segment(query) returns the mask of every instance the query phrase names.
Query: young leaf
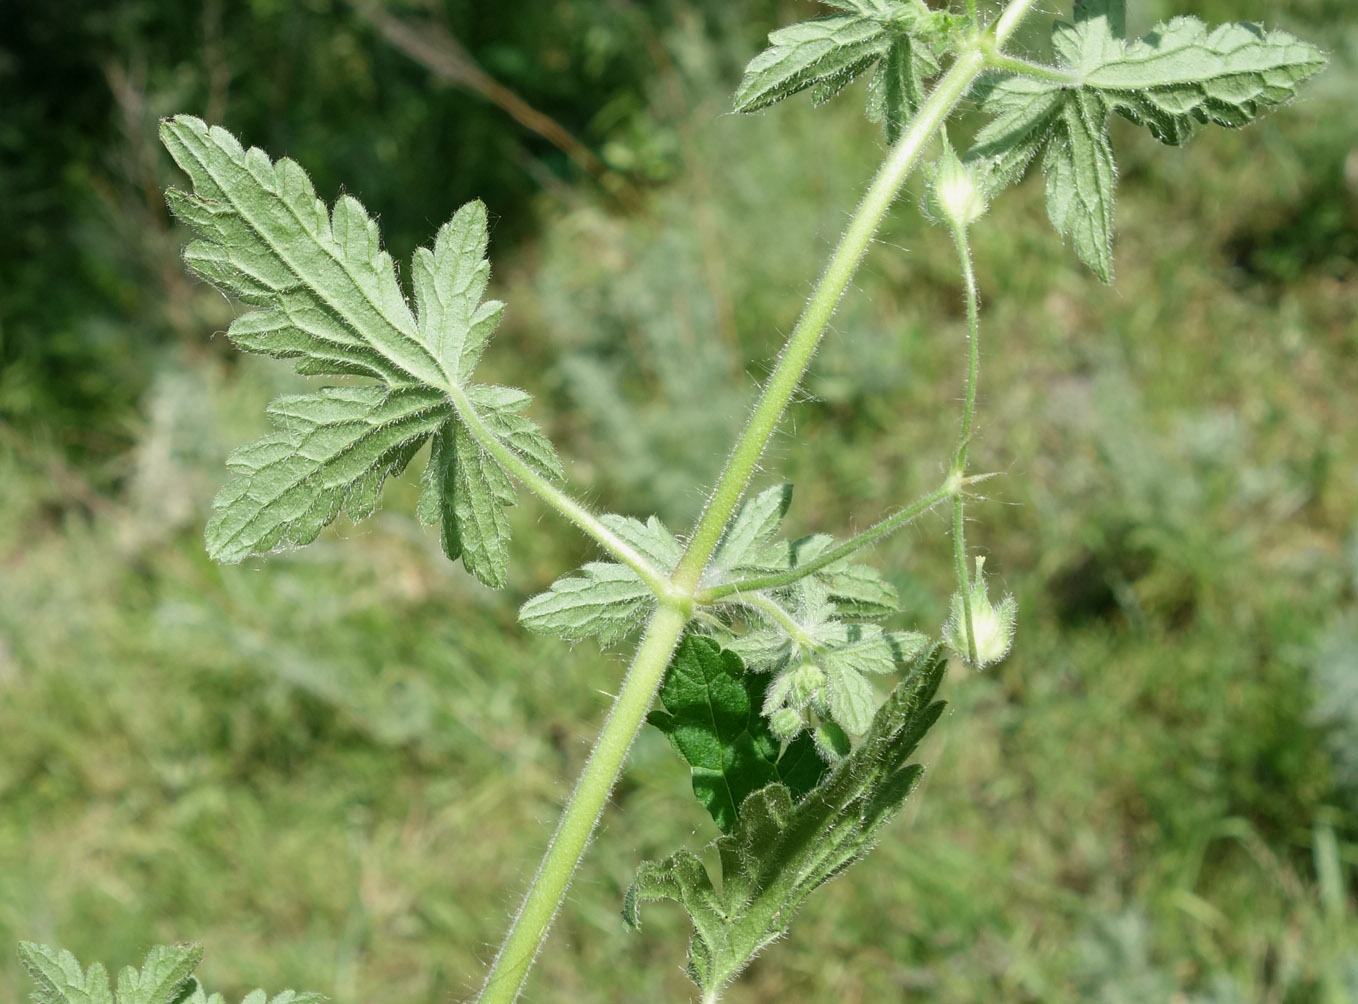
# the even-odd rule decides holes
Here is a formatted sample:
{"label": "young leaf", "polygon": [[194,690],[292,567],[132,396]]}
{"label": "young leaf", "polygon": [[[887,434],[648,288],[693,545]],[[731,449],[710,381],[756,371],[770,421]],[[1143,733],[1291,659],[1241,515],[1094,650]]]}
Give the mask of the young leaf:
{"label": "young leaf", "polygon": [[817,784],[827,766],[805,733],[781,749],[761,711],[767,677],[748,673],[739,657],[705,636],[688,635],[680,644],[670,664],[659,695],[665,709],[653,711],[647,721],[664,733],[692,769],[694,793],[723,831],[730,832],[737,822],[740,805],[751,792],[779,781],[798,798]]}
{"label": "young leaf", "polygon": [[803,22],[770,33],[769,47],[752,60],[734,97],[735,111],[747,113],[762,109],[809,88],[816,105],[829,101],[866,69],[879,64],[870,84],[868,114],[871,121],[882,122],[888,142],[896,142],[906,121],[923,100],[924,81],[939,72],[940,65],[934,51],[935,44],[943,44],[955,21],[947,13],[930,11],[921,0],[852,0],[830,4],[847,13]]}
{"label": "young leaf", "polygon": [[750,794],[741,805],[736,829],[715,841],[721,868],[721,890],[714,885],[700,859],[686,850],[658,862],[643,862],[624,900],[623,915],[629,926],[638,927],[640,903],[670,898],[686,909],[695,927],[689,955],[688,975],[706,992],[717,990],[734,978],[764,946],[784,934],[792,915],[812,891],[867,854],[917,783],[922,768],[904,763],[942,711],[942,704],[933,702],[945,664],[935,652],[925,656],[910,677],[899,685],[875,716],[866,739],[827,774],[815,789],[797,799],[784,784],[772,784]]}
{"label": "young leaf", "polygon": [[[531,630],[573,641],[596,636],[603,645],[615,644],[640,625],[655,604],[655,594],[630,567],[615,562],[591,562],[574,572],[555,581],[547,592],[532,597],[520,608],[520,621]],[[682,546],[667,527],[653,516],[645,523],[626,517],[606,514],[600,521],[667,575],[671,573],[682,555]]]}
{"label": "young leaf", "polygon": [[868,727],[877,703],[876,693],[863,674],[886,674],[895,670],[898,662],[911,663],[928,644],[924,636],[913,632],[888,633],[874,624],[846,623],[825,587],[814,578],[802,579],[784,593],[793,602],[783,618],[772,618],[762,606],[753,605],[748,610],[758,627],[726,643],[754,672],[776,674],[764,705],[764,714],[772,715],[784,708],[800,712],[809,707],[832,720],[851,735],[862,735]]}
{"label": "young leaf", "polygon": [[1080,257],[1106,282],[1111,278],[1111,241],[1116,170],[1106,129],[1110,110],[1147,127],[1163,143],[1182,144],[1196,124],[1211,122],[1233,127],[1245,125],[1266,109],[1291,100],[1299,84],[1326,63],[1320,50],[1282,31],[1269,32],[1250,24],[1229,24],[1211,29],[1194,17],[1178,17],[1156,26],[1142,39],[1128,43],[1125,37],[1125,0],[1076,0],[1074,24],[1057,23],[1052,32],[1059,69],[1069,75],[1069,83],[1005,75],[988,76],[975,92],[992,121],[980,130],[965,160],[984,165],[992,191],[1017,181],[1044,145],[1048,213],[1057,230],[1071,239]]}
{"label": "young leaf", "polygon": [[727,570],[738,569],[756,561],[759,553],[771,543],[791,504],[793,485],[783,484],[766,490],[745,502],[725,531],[713,556],[712,563],[716,568]]}
{"label": "young leaf", "polygon": [[272,162],[260,149],[244,149],[231,134],[187,115],[162,121],[161,140],[193,184],[193,193],[167,190],[168,205],[200,236],[184,252],[189,269],[257,309],[239,315],[227,333],[241,349],[297,360],[297,371],[310,375],[362,375],[380,383],[279,398],[269,410],[278,432],[234,452],[228,462],[239,476],[218,494],[207,533],[208,550],[217,561],[232,562],[282,546],[307,544],[343,510],[355,521],[372,513],[386,477],[402,472],[425,441],[433,441],[418,512],[426,522],[440,522],[444,550],[488,586],[504,584],[509,530],[502,509],[516,497],[508,472],[486,449],[485,436],[499,441],[533,471],[550,478],[562,476],[555,452],[533,423],[520,414],[530,399],[523,391],[470,383],[471,374],[504,309],[497,301],[482,302],[489,276],[487,210],[478,202],[467,203],[438,232],[433,248],[416,251],[412,271],[416,312],[402,294],[392,259],[381,248],[377,225],[355,199],[345,196],[328,212],[302,168],[287,158]]}

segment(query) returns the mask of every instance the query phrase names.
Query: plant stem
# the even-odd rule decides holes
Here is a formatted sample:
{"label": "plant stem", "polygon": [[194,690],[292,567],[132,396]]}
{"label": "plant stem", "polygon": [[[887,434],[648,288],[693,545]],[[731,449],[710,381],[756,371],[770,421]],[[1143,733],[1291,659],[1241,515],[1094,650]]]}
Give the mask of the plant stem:
{"label": "plant stem", "polygon": [[620,691],[585,766],[522,905],[490,969],[478,1000],[480,1004],[510,1004],[517,998],[524,981],[621,770],[624,759],[641,726],[688,617],[678,605],[662,604],[650,621]]}
{"label": "plant stem", "polygon": [[[952,466],[952,478],[958,481],[965,477],[968,449],[973,430],[977,387],[979,375],[979,306],[975,276],[966,228],[956,225],[953,229],[954,242],[963,276],[968,326],[967,333],[968,357],[963,414]],[[966,560],[965,523],[965,494],[959,491],[954,497],[953,512],[954,557],[958,591],[961,595],[969,659],[974,666],[978,661],[970,596],[970,583]]]}
{"label": "plant stem", "polygon": [[938,488],[839,545],[813,559],[786,571],[722,584],[697,593],[694,601],[699,604],[710,604],[734,593],[745,593],[788,585],[831,565],[907,524],[960,489],[960,483],[954,488],[954,480],[950,479]]}
{"label": "plant stem", "polygon": [[996,51],[987,53],[986,64],[990,68],[1030,77],[1058,84],[1076,84],[1080,81],[1077,76],[1056,67],[1023,59]]}
{"label": "plant stem", "polygon": [[751,477],[862,258],[905,181],[952,110],[986,66],[988,54],[997,52],[1037,0],[1013,0],[981,40],[960,51],[951,67],[930,93],[874,178],[778,359],[707,503],[671,582],[690,594],[696,586],[726,526],[740,502]]}
{"label": "plant stem", "polygon": [[[516,999],[622,767],[627,752],[643,722],[688,617],[698,582],[825,330],[862,257],[905,180],[948,115],[987,64],[980,42],[962,51],[925,102],[876,175],[782,353],[732,453],[674,575],[656,591],[661,598],[545,856],[490,970],[478,1000],[479,1004],[511,1004]],[[489,433],[483,422],[467,422],[487,450],[557,509],[622,558],[624,545],[584,508],[559,491]],[[989,30],[986,48],[998,48],[1013,32],[1037,0],[1013,0]],[[476,417],[469,401],[459,392],[458,408]],[[626,548],[650,572],[649,564]]]}
{"label": "plant stem", "polygon": [[482,420],[464,391],[449,379],[444,387],[466,428],[484,449],[531,491],[573,524],[595,540],[608,552],[635,571],[646,585],[659,597],[673,597],[674,591],[667,577],[634,548],[612,531],[584,506],[543,476],[500,440]]}
{"label": "plant stem", "polygon": [[741,604],[761,611],[771,620],[777,623],[791,639],[804,649],[821,649],[794,618],[775,601],[764,595],[756,594],[742,598]]}

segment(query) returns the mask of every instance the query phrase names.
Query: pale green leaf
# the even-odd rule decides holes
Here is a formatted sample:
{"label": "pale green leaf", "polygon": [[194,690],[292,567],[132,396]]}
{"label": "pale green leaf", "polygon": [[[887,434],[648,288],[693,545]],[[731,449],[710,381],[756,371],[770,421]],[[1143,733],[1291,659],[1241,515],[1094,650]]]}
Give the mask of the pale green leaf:
{"label": "pale green leaf", "polygon": [[713,567],[732,573],[753,562],[761,552],[770,544],[790,506],[793,488],[789,483],[770,488],[745,502],[725,531],[712,560]]}
{"label": "pale green leaf", "polygon": [[238,475],[218,493],[207,531],[208,550],[214,559],[229,563],[284,545],[308,544],[349,503],[358,517],[371,509],[383,478],[404,468],[416,448],[447,423],[453,411],[443,394],[416,386],[389,390],[374,385],[324,389],[314,394],[282,396],[269,405],[269,418],[280,431],[234,451],[227,464]]}
{"label": "pale green leaf", "polygon": [[548,591],[532,597],[520,608],[519,617],[524,626],[538,633],[549,634],[573,641],[596,636],[602,645],[616,644],[638,626],[653,607],[656,599],[649,587],[627,566],[610,562],[592,562],[554,582]]}
{"label": "pale green leaf", "polygon": [[1284,104],[1295,96],[1299,84],[1325,66],[1326,58],[1319,49],[1283,31],[1266,31],[1253,24],[1227,24],[1212,28],[1193,17],[1176,17],[1130,45],[1120,59],[1082,68],[1086,86],[1097,89],[1111,107],[1134,122],[1144,123],[1160,141],[1172,144],[1183,143],[1197,123],[1209,122],[1238,128],[1254,120],[1263,110]]}
{"label": "pale green leaf", "polygon": [[194,194],[168,190],[170,207],[203,238],[189,245],[184,258],[191,269],[224,290],[263,310],[244,315],[243,338],[237,338],[236,324],[227,333],[245,348],[285,357],[300,357],[308,373],[365,373],[389,382],[439,386],[444,377],[402,294],[391,257],[381,250],[377,226],[357,201],[346,195],[328,213],[301,167],[286,157],[274,163],[259,148],[244,149],[230,133],[186,115],[162,121],[161,140],[194,185]]}
{"label": "pale green leaf", "polygon": [[906,121],[923,100],[925,80],[939,72],[940,65],[934,51],[935,44],[945,45],[955,20],[943,12],[932,11],[919,0],[847,0],[829,5],[847,13],[795,24],[769,34],[769,47],[751,61],[733,101],[737,112],[754,112],[809,88],[813,102],[819,105],[836,96],[859,75],[878,63],[869,85],[868,114],[872,121],[882,123],[889,143],[897,141]]}
{"label": "pale green leaf", "polygon": [[190,269],[258,309],[240,314],[227,333],[242,349],[295,359],[304,374],[358,374],[378,379],[382,386],[349,387],[281,398],[269,410],[278,432],[234,452],[228,462],[239,475],[218,494],[207,533],[209,550],[216,559],[231,562],[282,546],[306,544],[344,510],[355,522],[374,512],[385,478],[402,471],[425,442],[433,442],[417,512],[426,523],[439,523],[443,549],[489,586],[505,583],[509,529],[503,510],[516,496],[507,471],[486,447],[493,438],[545,478],[562,477],[560,459],[536,425],[522,414],[531,398],[520,390],[468,382],[502,314],[503,304],[483,301],[489,278],[487,212],[480,202],[467,203],[439,230],[432,249],[417,250],[411,269],[417,314],[405,300],[391,259],[381,248],[378,227],[356,200],[344,196],[327,212],[301,168],[287,158],[273,163],[260,149],[245,149],[229,134],[188,115],[162,122],[162,141],[193,182],[193,194],[170,190],[166,197],[177,215],[200,234],[184,254]]}
{"label": "pale green leaf", "polygon": [[116,1004],[177,1004],[192,991],[192,974],[202,959],[203,951],[200,945],[162,946],[152,947],[139,970],[128,966],[121,970],[117,981]]}
{"label": "pale green leaf", "polygon": [[887,51],[892,40],[882,21],[869,17],[850,15],[836,15],[799,23],[773,32],[769,35],[769,47],[751,61],[734,98],[735,111],[752,112],[766,107],[817,84],[848,83]]}
{"label": "pale green leaf", "polygon": [[1057,23],[1052,38],[1060,72],[1069,73],[1070,82],[991,74],[981,81],[974,92],[992,120],[979,131],[965,160],[983,165],[990,194],[1019,179],[1043,146],[1048,213],[1057,230],[1070,238],[1081,258],[1105,281],[1111,280],[1113,212],[1116,169],[1106,127],[1110,110],[1147,127],[1164,143],[1182,143],[1198,123],[1212,122],[1237,128],[1294,96],[1298,85],[1325,65],[1320,50],[1282,31],[1269,32],[1253,24],[1228,24],[1212,29],[1194,17],[1178,17],[1154,27],[1146,36],[1129,44],[1125,37],[1125,0],[1076,0],[1074,24]]}
{"label": "pale green leaf", "polygon": [[[614,562],[591,562],[574,572],[555,581],[547,592],[532,597],[520,608],[520,621],[531,630],[572,640],[596,637],[604,646],[618,642],[643,623],[656,602],[654,593],[630,567]],[[631,518],[610,514],[600,519],[614,533],[665,574],[671,573],[682,555],[682,546],[667,527],[652,515],[646,523]]]}
{"label": "pale green leaf", "polygon": [[1106,126],[1107,110],[1098,94],[1085,91],[1076,94],[1065,102],[1047,147],[1044,163],[1048,214],[1057,231],[1070,237],[1080,258],[1105,282],[1111,282],[1113,210],[1116,168]]}
{"label": "pale green leaf", "polygon": [[[70,952],[28,942],[20,942],[18,949],[20,961],[35,983],[33,1004],[225,1004],[219,993],[208,994],[192,975],[204,955],[199,945],[189,944],[152,947],[140,968],[126,967],[118,975],[116,994],[110,990],[108,975],[103,965],[95,962],[85,973]],[[321,1004],[325,999],[322,995],[286,990],[270,999],[263,990],[255,990],[244,998],[243,1004]]]}
{"label": "pale green leaf", "polygon": [[106,969],[97,962],[85,972],[71,952],[29,942],[20,942],[18,948],[19,959],[36,985],[32,997],[34,1004],[110,1004],[112,998]]}

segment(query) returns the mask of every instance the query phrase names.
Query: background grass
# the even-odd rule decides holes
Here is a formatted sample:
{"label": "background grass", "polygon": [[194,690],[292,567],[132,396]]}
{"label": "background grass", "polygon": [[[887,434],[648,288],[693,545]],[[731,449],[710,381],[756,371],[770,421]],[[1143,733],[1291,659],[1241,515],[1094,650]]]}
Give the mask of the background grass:
{"label": "background grass", "polygon": [[[535,100],[551,101],[553,39],[563,97],[550,109],[609,158],[627,191],[600,189],[466,94],[430,88],[421,68],[398,61],[346,6],[227,3],[180,24],[150,1],[59,26],[87,33],[53,139],[38,143],[53,81],[32,81],[0,115],[0,139],[23,154],[1,171],[14,237],[0,323],[0,944],[39,939],[119,966],[158,941],[202,940],[207,982],[235,995],[254,985],[318,989],[343,1004],[441,1002],[467,994],[528,877],[623,669],[623,654],[529,638],[516,626],[516,605],[590,550],[530,499],[515,509],[511,587],[493,595],[441,558],[436,540],[414,524],[410,478],[389,487],[383,513],[301,551],[228,569],[207,562],[199,534],[228,449],[263,430],[266,399],[302,383],[281,364],[238,358],[220,336],[235,308],[183,274],[157,189],[175,177],[153,143],[158,113],[205,109],[214,57],[229,67],[218,116],[247,140],[300,157],[328,195],[344,185],[383,217],[392,251],[404,258],[463,197],[497,191],[493,294],[511,304],[487,373],[528,387],[582,490],[610,509],[682,522],[695,512],[749,400],[883,146],[850,105],[814,111],[799,101],[747,120],[725,114],[734,75],[765,29],[803,6],[524,5],[523,23],[476,16],[475,6],[403,4],[401,15],[442,15],[483,62]],[[1176,152],[1129,128],[1114,131],[1122,167],[1116,285],[1101,287],[1051,232],[1032,181],[1002,200],[974,237],[986,310],[978,468],[999,471],[971,538],[1021,608],[1018,646],[1006,663],[982,676],[956,667],[944,689],[952,707],[927,744],[925,787],[870,861],[819,893],[729,1000],[1346,1003],[1358,999],[1358,449],[1352,393],[1358,371],[1358,148],[1354,147],[1358,32],[1340,0],[1279,4],[1198,4],[1203,17],[1262,17],[1327,45],[1334,63],[1299,103],[1241,133],[1209,132]],[[868,260],[763,475],[798,483],[789,529],[845,531],[932,487],[944,470],[956,418],[964,327],[947,238],[925,227],[906,198]],[[624,932],[617,911],[636,862],[715,835],[662,738],[645,733],[531,983],[527,1000],[687,1000],[681,916],[657,905],[639,936]],[[902,624],[937,631],[951,590],[945,523],[929,517],[876,552],[908,603]],[[19,1000],[26,986],[8,949],[0,957],[0,1000]],[[466,166],[488,136],[526,149]],[[35,38],[61,37],[32,11],[17,22]],[[1146,3],[1144,21],[1188,6]]]}

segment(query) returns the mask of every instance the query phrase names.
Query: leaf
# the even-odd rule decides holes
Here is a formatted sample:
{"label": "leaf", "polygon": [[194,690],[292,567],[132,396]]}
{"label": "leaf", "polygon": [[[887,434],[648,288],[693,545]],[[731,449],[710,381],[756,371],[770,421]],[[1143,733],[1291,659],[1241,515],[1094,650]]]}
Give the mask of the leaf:
{"label": "leaf", "polygon": [[438,232],[432,249],[419,248],[411,265],[416,312],[402,294],[393,261],[381,248],[377,225],[355,199],[345,196],[327,211],[301,167],[286,158],[273,162],[260,149],[244,149],[231,134],[187,115],[162,121],[161,140],[193,183],[193,193],[167,190],[169,206],[200,236],[184,252],[189,269],[257,309],[239,315],[227,334],[242,349],[295,360],[300,374],[364,375],[380,382],[279,398],[268,411],[278,431],[234,452],[228,462],[238,476],[218,494],[207,532],[209,553],[229,564],[275,548],[308,544],[344,510],[355,522],[373,513],[386,478],[403,471],[426,441],[432,443],[418,512],[425,522],[440,524],[444,551],[489,586],[504,585],[510,526],[501,510],[515,501],[509,473],[488,447],[498,442],[530,469],[550,479],[563,476],[552,445],[522,412],[531,400],[522,390],[470,383],[472,373],[503,312],[503,304],[483,300],[489,278],[487,213],[481,202],[466,203]]}
{"label": "leaf", "polygon": [[1070,237],[1080,258],[1106,283],[1112,279],[1112,229],[1116,167],[1106,125],[1107,109],[1097,94],[1082,92],[1065,102],[1047,149],[1044,164],[1046,179],[1046,199],[1049,218],[1058,231]]}
{"label": "leaf", "polygon": [[769,33],[769,47],[750,62],[734,98],[735,111],[748,113],[767,107],[813,85],[834,82],[848,83],[890,48],[890,38],[883,24],[875,18],[853,15],[835,15],[800,23]]}
{"label": "leaf", "polygon": [[870,82],[868,113],[869,120],[882,123],[886,141],[893,144],[899,139],[910,117],[923,101],[925,94],[925,81],[938,73],[941,67],[927,43],[913,39],[908,35],[899,35],[894,40]]}
{"label": "leaf", "polygon": [[35,1004],[111,1004],[112,1000],[107,973],[103,966],[96,963],[85,973],[71,952],[29,942],[20,942],[18,948],[20,961],[36,985],[32,998]]}
{"label": "leaf", "polygon": [[1198,123],[1212,122],[1237,128],[1294,97],[1298,85],[1325,65],[1321,51],[1287,33],[1239,23],[1210,28],[1194,17],[1177,17],[1155,26],[1146,36],[1129,44],[1125,38],[1125,0],[1077,0],[1073,24],[1057,23],[1052,36],[1060,71],[1069,74],[1069,83],[999,74],[987,76],[973,92],[993,119],[979,131],[965,160],[985,166],[990,194],[1018,180],[1043,146],[1048,213],[1057,230],[1071,239],[1079,256],[1106,282],[1112,278],[1111,248],[1116,169],[1106,129],[1110,110],[1147,127],[1162,143],[1181,144]]}
{"label": "leaf", "polygon": [[763,606],[753,605],[747,609],[756,626],[743,635],[723,641],[727,648],[738,655],[754,672],[775,674],[762,709],[767,716],[786,708],[802,713],[809,707],[828,717],[852,735],[862,735],[869,725],[877,703],[876,693],[862,674],[884,674],[894,672],[899,662],[912,663],[927,646],[927,638],[915,632],[887,632],[873,624],[847,622],[823,584],[814,578],[806,578],[780,593],[789,604],[782,618],[773,618]]}
{"label": "leaf", "polygon": [[[19,959],[37,986],[32,996],[35,1004],[225,1004],[220,994],[208,995],[193,975],[203,956],[202,946],[191,944],[152,947],[139,969],[126,966],[118,975],[116,995],[110,991],[108,975],[102,964],[95,963],[83,974],[77,960],[70,952],[28,942],[19,942]],[[263,990],[255,990],[245,997],[243,1004],[319,1004],[326,999],[320,994],[284,991],[269,1000]]]}
{"label": "leaf", "polygon": [[756,112],[808,88],[815,104],[826,103],[871,66],[879,64],[870,84],[868,115],[871,120],[883,124],[888,142],[896,142],[906,121],[923,100],[924,81],[939,72],[940,65],[934,53],[934,44],[944,44],[955,21],[943,12],[932,12],[919,0],[850,0],[829,5],[847,13],[802,22],[770,33],[769,46],[749,63],[733,101],[736,112]]}
{"label": "leaf", "polygon": [[1211,28],[1194,17],[1176,17],[1130,45],[1120,59],[1084,68],[1086,86],[1098,89],[1112,108],[1133,122],[1146,125],[1157,139],[1169,144],[1180,144],[1190,135],[1196,123],[1214,123],[1234,128],[1251,123],[1263,110],[1284,104],[1294,97],[1299,84],[1325,66],[1326,56],[1317,48],[1283,31],[1265,31],[1256,25],[1234,23]]}
{"label": "leaf", "polygon": [[864,740],[809,792],[798,798],[784,784],[771,784],[750,794],[741,805],[738,826],[715,842],[721,869],[720,890],[714,885],[699,857],[684,850],[658,862],[643,862],[624,900],[623,917],[630,927],[639,927],[642,902],[670,899],[687,911],[694,926],[688,965],[689,976],[706,992],[715,992],[732,980],[764,946],[784,934],[792,916],[811,892],[867,854],[917,783],[922,768],[904,763],[942,711],[943,704],[933,701],[946,664],[936,651],[930,651],[878,711]]}
{"label": "leaf", "polygon": [[393,390],[370,386],[323,389],[315,394],[279,396],[267,411],[278,432],[233,451],[226,463],[238,475],[218,493],[206,534],[209,554],[216,560],[233,564],[252,554],[287,544],[302,545],[310,542],[351,502],[354,516],[371,506],[386,476],[402,471],[421,442],[447,424],[452,411],[445,396],[429,389],[409,386]]}
{"label": "leaf", "polygon": [[118,974],[116,1004],[177,1004],[191,992],[192,975],[204,955],[200,945],[177,945],[173,946],[156,946],[151,949],[139,970],[127,966]]}
{"label": "leaf", "polygon": [[[613,562],[590,562],[574,572],[555,581],[547,592],[532,597],[520,608],[520,622],[535,632],[554,635],[572,641],[596,636],[602,645],[615,644],[643,622],[656,603],[654,593],[631,567]],[[634,519],[611,514],[601,517],[601,522],[665,574],[671,573],[682,555],[682,547],[668,528],[653,516],[645,524]]]}
{"label": "leaf", "polygon": [[793,485],[783,484],[766,490],[745,502],[725,531],[713,556],[712,565],[719,569],[734,571],[756,560],[758,555],[771,542],[791,504]]}
{"label": "leaf", "polygon": [[723,831],[730,832],[737,822],[740,805],[750,793],[770,783],[781,782],[797,797],[814,787],[827,767],[805,733],[782,750],[761,712],[767,677],[747,673],[741,659],[709,638],[690,634],[681,641],[668,669],[659,696],[665,708],[649,715],[648,722],[664,733],[692,769],[694,793]]}

